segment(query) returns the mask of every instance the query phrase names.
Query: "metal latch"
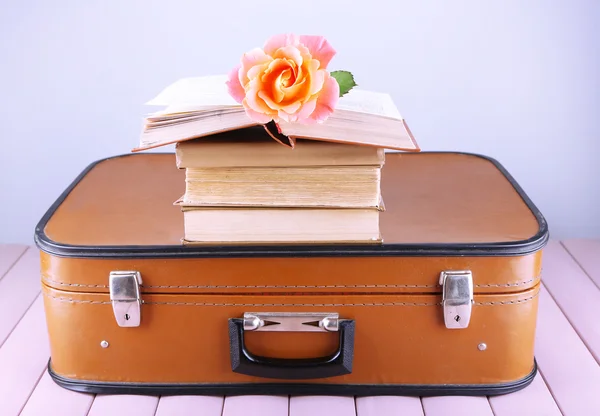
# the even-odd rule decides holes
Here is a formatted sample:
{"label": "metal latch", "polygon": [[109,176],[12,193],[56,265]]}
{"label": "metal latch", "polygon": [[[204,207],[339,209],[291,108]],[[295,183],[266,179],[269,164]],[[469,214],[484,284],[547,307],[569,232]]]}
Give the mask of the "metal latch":
{"label": "metal latch", "polygon": [[249,331],[278,331],[311,332],[319,331],[332,332],[338,331],[339,327],[339,315],[336,313],[294,313],[290,312],[274,313],[265,312],[267,313],[244,313],[244,330]]}
{"label": "metal latch", "polygon": [[454,329],[468,327],[471,316],[472,306],[474,302],[473,293],[473,284],[472,273],[469,271],[443,271],[440,275],[440,285],[442,285],[442,304],[445,324],[447,328]]}
{"label": "metal latch", "polygon": [[136,327],[140,325],[141,315],[141,303],[140,286],[142,282],[140,273],[136,271],[114,271],[110,273],[109,280],[110,299],[112,303],[114,313],[117,323],[121,327]]}

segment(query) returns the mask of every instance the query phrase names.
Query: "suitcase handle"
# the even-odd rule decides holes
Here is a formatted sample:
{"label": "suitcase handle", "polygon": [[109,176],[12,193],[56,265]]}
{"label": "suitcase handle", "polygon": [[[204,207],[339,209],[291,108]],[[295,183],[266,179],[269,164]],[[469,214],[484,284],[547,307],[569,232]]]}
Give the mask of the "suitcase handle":
{"label": "suitcase handle", "polygon": [[322,357],[295,359],[288,359],[265,357],[252,354],[246,347],[244,341],[244,319],[232,318],[229,322],[230,354],[232,370],[237,373],[259,377],[281,379],[311,379],[338,376],[351,373],[353,361],[355,320],[339,320],[339,345],[337,351],[330,355]]}

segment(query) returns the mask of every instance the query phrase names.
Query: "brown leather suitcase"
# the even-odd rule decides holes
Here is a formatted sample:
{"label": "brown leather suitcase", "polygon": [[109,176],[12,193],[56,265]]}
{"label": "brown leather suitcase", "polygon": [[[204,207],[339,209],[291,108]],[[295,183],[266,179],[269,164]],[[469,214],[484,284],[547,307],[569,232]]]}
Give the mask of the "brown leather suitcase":
{"label": "brown leather suitcase", "polygon": [[48,370],[57,384],[72,390],[100,393],[155,394],[189,394],[478,395],[504,394],[528,386],[536,373],[534,346],[542,251],[548,237],[547,222],[515,181],[495,160],[467,153],[388,153],[381,182],[386,209],[381,215],[382,244],[182,246],[183,222],[180,208],[172,204],[184,191],[184,172],[176,168],[174,154],[142,153],[115,157],[93,163],[70,185],[39,222],[35,235],[41,255],[41,275],[51,352]]}

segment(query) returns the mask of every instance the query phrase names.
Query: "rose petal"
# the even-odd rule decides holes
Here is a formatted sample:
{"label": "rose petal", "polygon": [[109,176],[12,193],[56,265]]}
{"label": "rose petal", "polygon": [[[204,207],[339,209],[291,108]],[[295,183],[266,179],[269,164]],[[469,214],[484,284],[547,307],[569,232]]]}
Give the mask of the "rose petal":
{"label": "rose petal", "polygon": [[245,111],[249,118],[258,123],[267,123],[272,120],[272,116],[264,114],[253,110],[247,106],[245,106]]}
{"label": "rose petal", "polygon": [[242,69],[239,73],[239,80],[242,86],[245,86],[249,80],[253,78],[248,75],[249,70],[257,65],[265,64],[271,61],[271,59],[261,48],[256,48],[248,52],[243,55],[241,61],[241,65]]}
{"label": "rose petal", "polygon": [[273,36],[267,40],[263,48],[265,53],[272,56],[278,49],[288,45],[294,45],[298,44],[299,40],[297,35],[291,34],[279,34]]}
{"label": "rose petal", "polygon": [[322,91],[318,96],[315,111],[310,116],[310,118],[316,121],[321,122],[327,119],[334,110],[339,97],[339,85],[335,79],[327,74]]}
{"label": "rose petal", "polygon": [[325,70],[316,70],[317,65],[318,67],[318,62],[312,61],[310,65],[315,67],[310,68],[311,79],[310,80],[311,85],[310,86],[310,94],[311,96],[317,93],[323,89],[326,75],[327,75]]}
{"label": "rose petal", "polygon": [[256,80],[252,80],[249,84],[245,100],[246,104],[253,110],[260,113],[270,114],[274,112],[267,105],[259,96],[261,92],[261,84]]}
{"label": "rose petal", "polygon": [[302,66],[303,59],[302,55],[298,48],[292,45],[288,45],[277,50],[273,56],[274,59],[281,58],[286,58],[295,62],[298,67]]}
{"label": "rose petal", "polygon": [[279,103],[284,99],[285,93],[282,81],[282,76],[285,72],[289,78],[293,68],[294,63],[285,58],[278,58],[271,61],[260,77],[260,81],[262,82],[262,89],[274,102]]}
{"label": "rose petal", "polygon": [[229,73],[227,82],[226,83],[229,93],[238,103],[242,103],[245,96],[245,91],[241,84],[239,80],[238,74],[241,67],[240,64]]}
{"label": "rose petal", "polygon": [[327,66],[336,53],[336,52],[333,48],[324,37],[320,36],[302,35],[299,40],[301,44],[302,44],[308,48],[313,58],[317,59],[321,64],[321,69],[326,69]]}
{"label": "rose petal", "polygon": [[288,114],[293,114],[297,112],[300,108],[302,105],[300,101],[297,101],[285,106],[284,106],[278,111],[280,115],[282,110]]}
{"label": "rose petal", "polygon": [[263,100],[266,105],[271,109],[276,111],[280,109],[281,105],[279,104],[274,102],[271,97],[269,97],[263,90],[259,90],[257,94],[258,97]]}
{"label": "rose petal", "polygon": [[289,114],[282,110],[278,110],[278,117],[282,120],[287,122],[292,121]]}
{"label": "rose petal", "polygon": [[262,63],[254,66],[249,69],[247,73],[247,79],[246,83],[254,80],[258,78],[261,73],[263,73],[268,66],[268,63]]}
{"label": "rose petal", "polygon": [[[281,72],[287,69],[292,68],[292,64],[285,58],[278,58],[271,61],[268,65],[264,71],[261,76],[261,81],[265,82],[269,79],[277,78]],[[273,73],[274,77],[268,77]]]}
{"label": "rose petal", "polygon": [[295,78],[293,68],[288,68],[281,72],[281,73],[278,77],[278,81],[280,84],[283,89],[286,85],[291,85],[295,82]]}
{"label": "rose petal", "polygon": [[283,72],[278,76],[277,76],[271,86],[271,94],[273,95],[274,101],[279,103],[284,99],[285,95],[285,94],[282,89],[283,89],[282,82],[282,76]]}
{"label": "rose petal", "polygon": [[313,59],[313,57],[310,51],[307,47],[302,44],[298,44],[296,47],[300,52],[303,57],[303,59],[308,60]]}
{"label": "rose petal", "polygon": [[297,100],[303,100],[311,96],[308,93],[309,88],[309,84],[306,82],[306,78],[304,78],[299,81],[297,80],[301,78],[297,78],[295,83],[289,87],[283,87],[282,90],[285,94],[286,99],[284,98],[286,102],[290,100],[296,101]]}
{"label": "rose petal", "polygon": [[316,98],[313,98],[302,105],[301,109],[296,113],[297,121],[299,122],[303,122],[307,120],[316,108],[317,100]]}

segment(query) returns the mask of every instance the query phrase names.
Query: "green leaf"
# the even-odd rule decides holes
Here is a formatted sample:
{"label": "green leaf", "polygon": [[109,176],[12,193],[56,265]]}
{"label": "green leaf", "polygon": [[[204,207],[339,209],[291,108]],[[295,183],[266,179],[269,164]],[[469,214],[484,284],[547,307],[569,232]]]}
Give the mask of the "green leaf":
{"label": "green leaf", "polygon": [[340,91],[339,96],[341,97],[350,91],[353,87],[357,86],[354,79],[353,75],[348,71],[344,71],[338,70],[339,71],[334,71],[329,74],[336,79],[339,85],[339,89]]}

